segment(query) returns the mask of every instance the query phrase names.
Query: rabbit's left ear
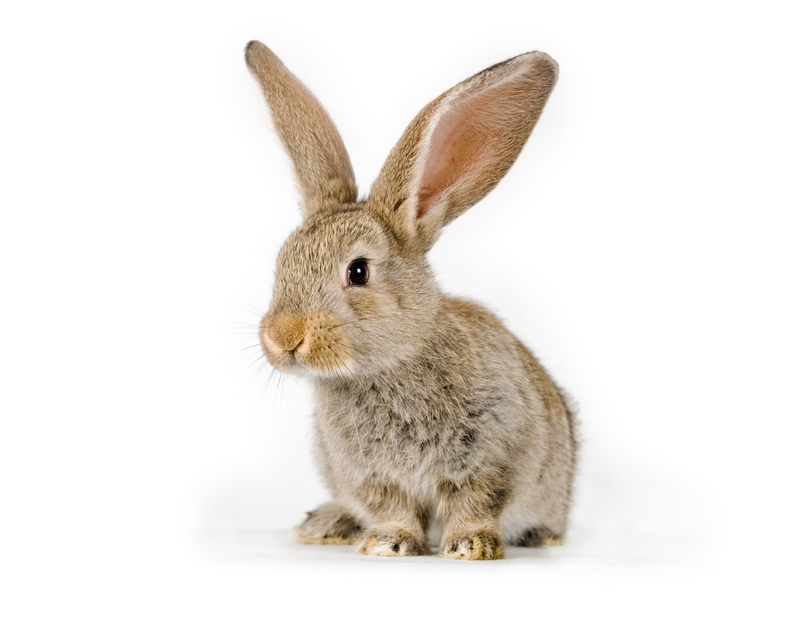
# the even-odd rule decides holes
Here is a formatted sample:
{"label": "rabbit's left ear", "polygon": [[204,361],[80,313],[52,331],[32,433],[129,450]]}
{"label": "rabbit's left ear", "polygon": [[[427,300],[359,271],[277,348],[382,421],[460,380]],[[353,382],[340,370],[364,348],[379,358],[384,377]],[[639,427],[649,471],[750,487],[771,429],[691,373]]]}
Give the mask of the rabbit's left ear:
{"label": "rabbit's left ear", "polygon": [[558,78],[558,64],[544,52],[531,52],[495,65],[458,84],[425,107],[412,122],[390,154],[373,187],[369,201],[371,208],[379,211],[401,238],[425,253],[438,236],[440,229],[487,195],[506,173],[517,158],[540,116]]}
{"label": "rabbit's left ear", "polygon": [[301,196],[301,210],[305,219],[321,208],[332,204],[349,203],[357,200],[357,190],[354,175],[348,154],[341,138],[332,121],[317,99],[282,63],[270,49],[258,41],[251,41],[245,48],[245,58],[248,68],[259,84],[268,104],[276,129],[286,150],[292,161]]}

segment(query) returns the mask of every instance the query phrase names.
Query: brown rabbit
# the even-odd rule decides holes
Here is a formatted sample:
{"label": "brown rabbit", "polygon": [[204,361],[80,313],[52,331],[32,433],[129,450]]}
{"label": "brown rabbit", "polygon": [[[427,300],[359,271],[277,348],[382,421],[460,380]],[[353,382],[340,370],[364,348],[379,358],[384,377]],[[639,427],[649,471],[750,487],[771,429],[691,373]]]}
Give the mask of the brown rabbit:
{"label": "brown rabbit", "polygon": [[308,377],[314,386],[318,461],[334,499],[311,512],[294,534],[301,543],[357,543],[358,553],[399,557],[429,553],[428,533],[434,523],[441,529],[440,555],[460,559],[498,559],[504,556],[504,545],[539,546],[557,542],[564,534],[570,500],[576,447],[572,415],[562,395],[534,356],[489,311],[474,303],[444,295],[435,282],[425,256],[443,227],[476,203],[498,183],[516,159],[538,119],[558,78],[558,65],[544,52],[527,53],[490,67],[445,92],[419,112],[391,152],[367,199],[359,201],[351,164],[339,134],[318,101],[266,46],[254,40],[246,46],[246,63],[263,90],[277,130],[292,161],[301,195],[302,226],[291,234],[279,253],[273,299],[260,331],[264,353],[275,369]]}

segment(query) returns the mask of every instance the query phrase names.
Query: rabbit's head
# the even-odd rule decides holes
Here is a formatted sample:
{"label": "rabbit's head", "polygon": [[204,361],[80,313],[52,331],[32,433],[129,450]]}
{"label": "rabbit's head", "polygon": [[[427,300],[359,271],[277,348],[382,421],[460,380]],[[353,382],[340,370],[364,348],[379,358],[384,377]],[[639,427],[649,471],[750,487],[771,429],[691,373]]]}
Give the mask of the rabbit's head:
{"label": "rabbit's head", "polygon": [[340,205],[320,210],[290,235],[279,253],[272,304],[262,323],[261,337],[265,352],[272,365],[282,371],[308,371],[322,375],[351,375],[393,366],[397,361],[413,354],[424,335],[426,326],[436,314],[440,296],[423,257],[409,256],[383,220],[377,215],[359,205]]}
{"label": "rabbit's head", "polygon": [[535,125],[556,82],[558,71],[556,63],[544,53],[534,51],[493,66],[450,89],[423,109],[411,123],[389,155],[367,199],[358,202],[352,166],[340,136],[318,101],[265,45],[252,41],[246,48],[246,62],[266,97],[277,131],[291,159],[300,191],[303,225],[291,234],[279,253],[272,304],[261,325],[261,340],[266,357],[278,370],[320,376],[362,376],[389,369],[411,358],[430,339],[442,299],[425,257],[443,227],[484,197],[499,181],[515,161]]}

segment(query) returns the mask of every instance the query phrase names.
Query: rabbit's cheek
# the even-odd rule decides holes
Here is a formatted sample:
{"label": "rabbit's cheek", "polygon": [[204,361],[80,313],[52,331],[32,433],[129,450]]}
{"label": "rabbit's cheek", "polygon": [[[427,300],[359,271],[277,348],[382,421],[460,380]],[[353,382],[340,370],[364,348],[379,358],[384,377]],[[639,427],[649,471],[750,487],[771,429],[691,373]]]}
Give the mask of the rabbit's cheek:
{"label": "rabbit's cheek", "polygon": [[302,341],[295,350],[296,359],[303,366],[310,370],[323,375],[351,374],[354,368],[354,364],[351,354],[352,348],[343,327],[342,323],[329,316],[319,316],[310,321],[306,330]]}

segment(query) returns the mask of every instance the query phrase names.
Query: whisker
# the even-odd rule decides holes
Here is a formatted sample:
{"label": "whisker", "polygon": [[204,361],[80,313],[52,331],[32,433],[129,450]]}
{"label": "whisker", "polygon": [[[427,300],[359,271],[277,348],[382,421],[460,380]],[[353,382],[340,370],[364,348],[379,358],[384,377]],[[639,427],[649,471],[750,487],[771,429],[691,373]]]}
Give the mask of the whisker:
{"label": "whisker", "polygon": [[239,350],[240,352],[243,351],[254,348],[262,348],[262,344],[263,343],[259,342],[245,347]]}
{"label": "whisker", "polygon": [[276,398],[280,395],[279,410],[282,414],[284,410],[283,403],[283,390],[285,375],[279,372],[278,377],[278,384],[276,392]]}
{"label": "whisker", "polygon": [[276,382],[275,391],[273,396],[272,411],[276,411],[277,407],[278,394],[279,394],[282,381],[283,377],[283,373],[278,373],[276,377]]}
{"label": "whisker", "polygon": [[330,331],[347,325],[351,325],[355,322],[344,322],[339,324],[331,326],[321,326]]}
{"label": "whisker", "polygon": [[[250,358],[252,358],[253,358],[245,368],[241,370],[237,376],[238,377],[239,377],[254,365],[261,357],[262,356],[251,356]],[[266,358],[264,357],[263,359],[265,363],[266,362]],[[238,364],[241,364],[245,361],[243,361]],[[237,366],[239,365],[236,365],[233,367]],[[248,358],[246,360],[250,359]]]}
{"label": "whisker", "polygon": [[331,348],[332,353],[340,365],[336,371],[340,371],[342,366],[347,370],[351,377],[355,377],[345,361],[341,358],[335,350]]}
{"label": "whisker", "polygon": [[240,353],[257,347],[260,348],[262,347],[261,343],[257,343],[255,344],[249,345],[236,351],[234,351],[223,355],[226,357],[238,354]]}
{"label": "whisker", "polygon": [[244,364],[248,363],[248,366],[244,367],[240,373],[240,374],[246,372],[248,368],[252,365],[262,357],[260,352],[251,352],[250,354],[232,366],[234,370],[238,367]]}
{"label": "whisker", "polygon": [[[242,310],[249,312],[255,315],[260,318],[264,316],[266,313],[261,311],[260,309],[251,303],[243,299],[239,298],[239,302],[233,303]],[[243,304],[246,305],[248,306],[243,306]]]}
{"label": "whisker", "polygon": [[341,341],[337,340],[338,341],[333,341],[350,352],[354,351],[353,350],[352,346],[349,345]]}
{"label": "whisker", "polygon": [[244,387],[249,388],[252,383],[267,363],[266,357],[264,358],[259,366],[258,366],[245,383]]}
{"label": "whisker", "polygon": [[259,393],[257,401],[259,404],[262,403],[267,390],[272,379],[275,375],[276,369],[273,367],[268,376],[266,381],[263,385]]}

